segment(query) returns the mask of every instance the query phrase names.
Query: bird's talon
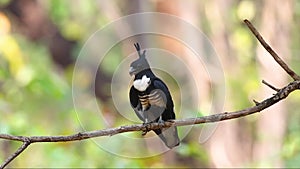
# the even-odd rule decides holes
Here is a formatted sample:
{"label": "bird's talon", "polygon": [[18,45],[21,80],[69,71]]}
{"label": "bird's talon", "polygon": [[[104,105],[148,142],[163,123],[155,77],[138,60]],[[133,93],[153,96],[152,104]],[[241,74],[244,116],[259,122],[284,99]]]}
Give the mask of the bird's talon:
{"label": "bird's talon", "polygon": [[159,123],[159,127],[162,128],[163,128],[164,124],[165,123]]}
{"label": "bird's talon", "polygon": [[145,130],[142,131],[142,136],[146,135],[148,131],[149,132],[150,131],[149,128],[150,123],[146,122],[144,124],[143,122],[143,127],[145,127]]}
{"label": "bird's talon", "polygon": [[148,131],[143,131],[142,134],[142,136],[145,136],[146,135]]}
{"label": "bird's talon", "polygon": [[163,128],[164,124],[165,121],[161,119],[159,119],[158,122],[160,128]]}

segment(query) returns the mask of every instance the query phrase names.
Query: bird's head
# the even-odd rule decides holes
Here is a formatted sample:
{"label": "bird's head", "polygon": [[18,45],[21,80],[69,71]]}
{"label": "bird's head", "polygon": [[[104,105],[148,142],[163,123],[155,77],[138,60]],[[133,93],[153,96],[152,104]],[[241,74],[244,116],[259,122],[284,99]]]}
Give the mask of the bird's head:
{"label": "bird's head", "polygon": [[140,47],[140,45],[138,43],[135,43],[134,45],[138,53],[139,57],[138,59],[132,62],[130,66],[129,73],[132,76],[137,74],[143,70],[148,69],[150,68],[149,64],[145,57],[146,50],[145,49],[142,53]]}

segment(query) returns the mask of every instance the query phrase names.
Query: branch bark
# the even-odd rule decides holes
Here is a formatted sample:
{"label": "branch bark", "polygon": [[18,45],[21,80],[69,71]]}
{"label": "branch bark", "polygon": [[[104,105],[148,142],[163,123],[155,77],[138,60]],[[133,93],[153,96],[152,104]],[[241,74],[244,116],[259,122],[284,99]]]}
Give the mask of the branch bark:
{"label": "branch bark", "polygon": [[258,31],[256,29],[251,23],[251,22],[246,19],[244,21],[253,34],[254,34],[263,47],[267,50],[274,59],[294,80],[300,80],[300,76],[298,75],[291,69],[289,67],[278,55],[265,41]]}
{"label": "branch bark", "polygon": [[277,88],[273,86],[264,80],[262,80],[262,83],[274,90],[278,92],[280,89]]}
{"label": "branch bark", "polygon": [[20,146],[17,151],[4,161],[3,164],[1,164],[0,168],[4,168],[5,167],[19,155],[30,145],[30,142],[28,141],[24,141],[22,145],[21,144],[21,148]]}
{"label": "branch bark", "polygon": [[98,137],[105,136],[111,136],[122,133],[127,132],[150,130],[162,128],[166,128],[172,126],[182,126],[198,124],[207,123],[211,123],[238,118],[253,114],[261,111],[269,107],[286,98],[291,93],[296,90],[300,90],[300,77],[292,70],[287,66],[264,40],[260,34],[256,30],[248,20],[243,20],[261,43],[277,62],[294,80],[284,87],[280,89],[278,89],[267,83],[267,85],[278,92],[271,97],[264,100],[260,102],[255,101],[255,105],[251,107],[242,110],[230,112],[225,112],[217,114],[195,118],[190,118],[179,120],[175,120],[164,122],[163,124],[157,123],[151,123],[146,126],[142,124],[129,125],[112,128],[84,132],[80,132],[76,134],[71,135],[51,136],[17,136],[6,134],[0,134],[0,139],[23,142],[22,146],[13,154],[8,158],[3,163],[0,168],[4,168],[27,148],[30,144],[34,143],[47,142],[66,142],[82,140]]}

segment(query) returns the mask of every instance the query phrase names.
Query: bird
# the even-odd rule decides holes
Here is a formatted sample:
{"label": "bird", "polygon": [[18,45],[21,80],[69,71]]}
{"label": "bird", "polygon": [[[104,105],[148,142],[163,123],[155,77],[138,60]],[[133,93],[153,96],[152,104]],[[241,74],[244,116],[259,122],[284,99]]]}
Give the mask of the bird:
{"label": "bird", "polygon": [[[146,58],[146,49],[142,53],[139,43],[134,44],[139,57],[134,61],[130,65],[129,72],[130,76],[134,76],[134,80],[129,92],[129,98],[131,106],[134,110],[137,116],[143,123],[145,125],[156,122],[161,124],[166,121],[175,119],[174,106],[173,100],[168,88],[166,84],[159,78],[154,74]],[[177,126],[172,126],[168,128],[162,128],[153,130],[170,150],[180,144],[180,140],[178,136]],[[141,135],[145,135],[148,131],[144,131]]]}

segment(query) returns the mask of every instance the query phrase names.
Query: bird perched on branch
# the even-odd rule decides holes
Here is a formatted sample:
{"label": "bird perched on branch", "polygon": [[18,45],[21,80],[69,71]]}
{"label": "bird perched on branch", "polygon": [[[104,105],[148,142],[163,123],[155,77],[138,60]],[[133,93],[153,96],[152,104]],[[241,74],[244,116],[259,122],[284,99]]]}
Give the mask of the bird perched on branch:
{"label": "bird perched on branch", "polygon": [[[162,123],[171,119],[175,119],[174,106],[171,95],[166,85],[162,80],[155,76],[151,69],[149,64],[145,57],[146,51],[141,52],[140,45],[138,43],[134,44],[134,45],[140,58],[131,63],[129,73],[131,76],[134,75],[134,81],[129,94],[131,106],[132,106],[138,118],[144,122],[144,125],[154,122]],[[178,135],[176,126],[170,126],[172,127],[153,130],[160,138],[165,144],[170,149],[174,147],[179,145],[180,141]],[[144,131],[143,134],[144,135],[149,131]]]}

